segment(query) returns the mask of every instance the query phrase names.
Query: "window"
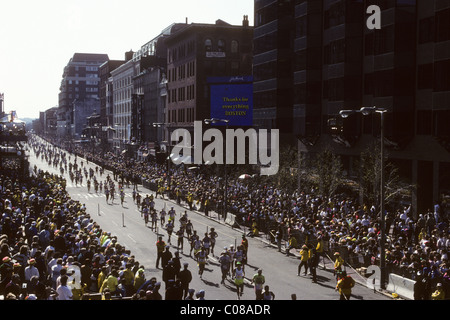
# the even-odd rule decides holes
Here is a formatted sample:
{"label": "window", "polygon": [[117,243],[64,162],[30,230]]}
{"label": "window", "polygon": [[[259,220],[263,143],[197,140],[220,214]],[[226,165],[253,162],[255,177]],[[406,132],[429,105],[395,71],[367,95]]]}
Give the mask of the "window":
{"label": "window", "polygon": [[296,19],[295,27],[296,27],[295,33],[295,37],[298,38],[300,38],[306,36],[307,24],[306,16],[303,16]]}
{"label": "window", "polygon": [[417,134],[422,135],[428,135],[432,133],[432,111],[430,110],[418,110],[417,113]]}
{"label": "window", "polygon": [[205,51],[208,51],[206,52],[212,51],[212,43],[211,39],[206,39],[205,42]]}
{"label": "window", "polygon": [[417,78],[418,84],[417,82],[418,89],[429,89],[433,88],[433,64],[429,64],[419,65],[418,68],[418,74]]}
{"label": "window", "polygon": [[449,91],[450,89],[450,60],[442,60],[444,61],[439,61],[435,63],[434,72],[434,90],[437,91]]}
{"label": "window", "polygon": [[225,52],[225,41],[221,39],[219,40],[218,41],[218,49],[217,47],[218,52]]}
{"label": "window", "polygon": [[329,10],[326,10],[324,16],[325,14],[324,21],[324,28],[326,29],[343,24],[345,21],[345,5],[344,1],[340,1],[330,6]]}
{"label": "window", "polygon": [[434,41],[434,33],[435,29],[434,24],[434,17],[428,17],[430,18],[426,18],[419,21],[418,36],[418,40],[420,44],[426,43]]}
{"label": "window", "polygon": [[395,33],[393,24],[389,26],[383,27],[382,29],[375,33],[374,40],[374,54],[382,54],[390,52],[393,52],[394,48],[394,37]]}
{"label": "window", "polygon": [[436,13],[436,21],[435,25],[436,29],[436,41],[439,42],[443,41],[450,40],[450,9],[446,9]]}
{"label": "window", "polygon": [[345,40],[343,39],[339,39],[341,40],[334,41],[329,44],[325,48],[324,56],[325,64],[334,64],[344,62],[345,58]]}
{"label": "window", "polygon": [[450,127],[448,124],[450,121],[450,111],[448,110],[438,110],[433,112],[434,119],[433,120],[433,135],[438,136],[450,136]]}

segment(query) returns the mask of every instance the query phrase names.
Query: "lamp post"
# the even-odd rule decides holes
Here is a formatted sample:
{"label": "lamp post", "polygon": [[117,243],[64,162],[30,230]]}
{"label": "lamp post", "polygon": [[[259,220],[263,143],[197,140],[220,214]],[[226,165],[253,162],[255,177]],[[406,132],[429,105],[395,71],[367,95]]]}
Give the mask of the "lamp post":
{"label": "lamp post", "polygon": [[384,191],[385,187],[384,176],[384,115],[387,111],[386,109],[377,107],[363,107],[359,110],[341,110],[339,113],[342,118],[346,118],[350,115],[356,113],[361,113],[365,116],[370,115],[375,113],[379,113],[381,122],[380,127],[380,138],[381,142],[380,149],[380,200],[379,198],[380,205],[381,223],[380,227],[381,231],[380,250],[380,287],[385,290],[386,286],[386,273],[385,250],[386,235],[385,224],[385,214]]}
{"label": "lamp post", "polygon": [[[228,184],[227,167],[226,158],[224,161],[225,167],[224,165],[225,173],[224,193],[224,194],[223,219],[225,220],[227,216],[227,190]],[[212,118],[210,119],[204,119],[204,123],[206,124],[210,124],[225,123],[226,127],[227,130],[229,121],[228,119],[224,119]]]}

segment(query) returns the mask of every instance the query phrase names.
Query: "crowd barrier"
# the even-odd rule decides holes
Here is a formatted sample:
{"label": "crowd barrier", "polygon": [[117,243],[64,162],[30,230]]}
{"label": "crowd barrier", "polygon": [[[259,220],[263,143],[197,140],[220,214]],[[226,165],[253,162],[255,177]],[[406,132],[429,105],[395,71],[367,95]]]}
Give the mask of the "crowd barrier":
{"label": "crowd barrier", "polygon": [[398,295],[408,299],[414,300],[414,287],[415,281],[407,278],[402,277],[398,275],[391,273],[390,273],[388,277],[388,281],[389,281],[386,289],[390,292],[397,293]]}

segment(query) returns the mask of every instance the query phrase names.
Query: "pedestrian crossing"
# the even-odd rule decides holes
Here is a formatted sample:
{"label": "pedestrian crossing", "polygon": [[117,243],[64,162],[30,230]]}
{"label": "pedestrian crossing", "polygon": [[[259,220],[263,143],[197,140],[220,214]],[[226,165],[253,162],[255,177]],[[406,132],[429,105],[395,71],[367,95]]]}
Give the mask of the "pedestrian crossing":
{"label": "pedestrian crossing", "polygon": [[[80,193],[74,193],[73,191],[73,194],[79,197],[90,198],[105,198],[105,194],[102,192],[103,193],[99,193],[101,192],[95,193],[96,192],[91,190],[91,192],[89,193],[84,192]],[[129,193],[125,193],[125,198],[132,198],[132,194],[130,191]],[[120,199],[119,193],[118,195],[116,192],[115,197],[115,199]]]}

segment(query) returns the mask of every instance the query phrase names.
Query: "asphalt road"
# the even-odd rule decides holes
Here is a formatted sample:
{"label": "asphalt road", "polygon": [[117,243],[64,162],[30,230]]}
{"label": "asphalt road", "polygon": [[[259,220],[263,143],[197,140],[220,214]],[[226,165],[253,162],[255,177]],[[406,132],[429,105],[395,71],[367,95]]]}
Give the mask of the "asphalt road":
{"label": "asphalt road", "polygon": [[[166,230],[160,226],[158,220],[158,230],[152,230],[149,223],[146,227],[136,204],[132,201],[132,188],[125,188],[126,197],[122,207],[117,196],[114,203],[107,203],[104,193],[96,194],[92,187],[89,193],[85,181],[80,185],[72,184],[66,173],[67,183],[67,190],[72,198],[84,203],[92,218],[101,226],[103,230],[117,236],[118,242],[128,248],[138,261],[145,266],[146,278],[155,277],[160,281],[162,277],[162,270],[155,267],[157,235],[162,235],[166,243],[168,239]],[[328,265],[328,270],[317,269],[318,283],[312,283],[310,276],[297,276],[297,268],[299,261],[297,257],[288,257],[269,244],[264,238],[249,238],[248,264],[245,268],[246,278],[244,292],[240,300],[255,300],[255,295],[250,280],[260,267],[266,279],[266,283],[275,294],[275,300],[291,300],[293,293],[300,300],[339,300],[339,295],[334,289],[336,282],[331,271],[332,265]],[[202,278],[198,274],[198,267],[193,257],[189,256],[189,245],[185,239],[184,250],[179,252],[183,262],[187,262],[193,275],[191,287],[197,290],[204,289],[206,293],[206,300],[237,300],[234,284],[230,281],[220,284],[221,278],[220,267],[217,261],[218,256],[224,247],[240,244],[244,230],[234,229],[218,220],[215,214],[211,217],[205,217],[203,213],[188,210],[188,208],[178,205],[173,201],[157,198],[154,205],[158,211],[165,206],[168,211],[173,206],[177,214],[174,231],[178,230],[180,215],[186,211],[197,233],[202,236],[213,226],[218,234],[216,244],[215,255],[210,257]],[[352,300],[391,300],[388,296],[374,291],[358,283],[353,289]],[[40,169],[59,174],[59,170],[36,158],[31,150],[30,155],[30,169],[35,165]],[[138,189],[143,197],[152,192],[139,184]],[[173,254],[176,250],[176,236],[172,235],[171,250]],[[97,175],[98,180],[104,181],[108,171],[101,177]],[[84,160],[84,166],[96,167],[91,163],[87,164]]]}

